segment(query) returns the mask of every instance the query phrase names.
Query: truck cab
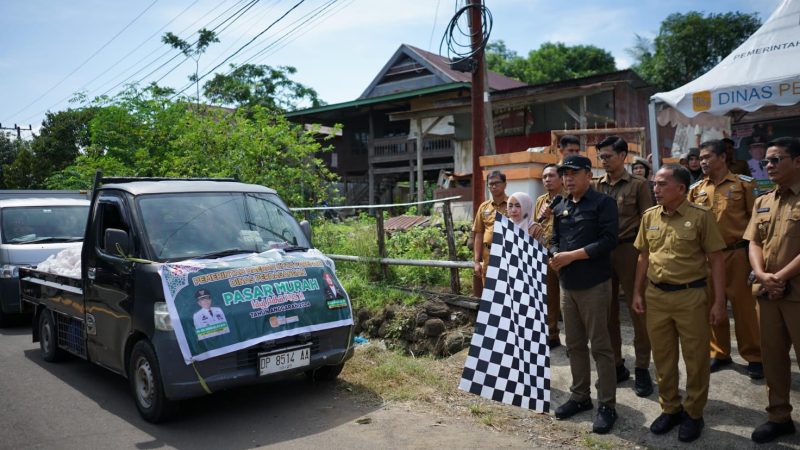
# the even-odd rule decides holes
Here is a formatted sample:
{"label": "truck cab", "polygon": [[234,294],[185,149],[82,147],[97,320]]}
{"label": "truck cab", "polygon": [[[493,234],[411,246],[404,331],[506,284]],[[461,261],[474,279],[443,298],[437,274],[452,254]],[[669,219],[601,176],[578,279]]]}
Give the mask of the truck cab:
{"label": "truck cab", "polygon": [[[298,224],[274,189],[231,181],[106,179],[95,188],[81,256],[81,279],[69,279],[28,269],[21,271],[23,299],[34,305],[37,316],[33,339],[39,341],[45,360],[58,360],[67,351],[129,378],[134,399],[143,418],[153,422],[164,420],[174,412],[178,400],[303,372],[314,379],[334,379],[352,353],[352,313],[347,295],[336,279],[332,261],[311,247],[309,226]],[[272,281],[291,274],[290,267],[301,267],[306,278],[275,282],[299,298],[305,294],[307,301],[297,303],[278,296],[280,286],[267,295],[268,283],[252,284],[264,289],[260,298],[245,289],[247,276]],[[205,281],[187,295],[173,285],[172,273],[185,271],[184,283],[191,284],[200,279],[216,280],[228,272],[240,277],[215,284]],[[221,314],[226,322],[224,337],[213,324],[196,323],[203,310],[212,320]],[[335,321],[316,321],[310,311],[321,306],[322,313],[338,314]],[[214,307],[205,304],[204,292],[213,299]],[[275,305],[299,311],[283,313]],[[241,292],[249,292],[249,301],[242,298]]]}

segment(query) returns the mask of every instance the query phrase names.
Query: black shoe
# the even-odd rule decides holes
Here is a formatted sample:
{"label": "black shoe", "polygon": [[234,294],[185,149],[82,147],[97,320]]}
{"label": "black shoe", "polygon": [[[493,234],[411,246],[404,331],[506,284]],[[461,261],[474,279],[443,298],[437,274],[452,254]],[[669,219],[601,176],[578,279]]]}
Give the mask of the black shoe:
{"label": "black shoe", "polygon": [[624,365],[624,359],[622,363],[622,364],[616,367],[616,378],[617,384],[621,383],[628,380],[630,377],[630,372]]}
{"label": "black shoe", "polygon": [[764,377],[763,368],[763,364],[759,362],[749,362],[747,369],[747,373],[751,379],[763,379]]}
{"label": "black shoe", "polygon": [[635,374],[634,391],[637,396],[642,397],[647,397],[653,393],[653,385],[651,377],[648,369],[640,368],[635,368]]}
{"label": "black shoe", "polygon": [[752,433],[751,438],[755,443],[764,443],[769,442],[782,435],[795,434],[795,427],[793,421],[789,420],[788,422],[780,423],[772,422],[768,421],[758,426]]}
{"label": "black shoe", "polygon": [[686,414],[680,425],[678,437],[679,441],[684,442],[691,442],[700,437],[704,425],[704,421],[702,417],[698,419],[694,419],[687,415]]}
{"label": "black shoe", "polygon": [[549,349],[552,350],[561,346],[560,338],[556,337],[556,338],[549,340],[548,343]]}
{"label": "black shoe", "polygon": [[732,364],[732,360],[730,358],[726,359],[722,359],[712,358],[710,364],[710,373],[714,373],[720,370],[724,367]]}
{"label": "black shoe", "polygon": [[617,418],[617,413],[614,409],[601,404],[598,408],[597,414],[593,426],[593,432],[599,434],[607,434],[612,428]]}
{"label": "black shoe", "polygon": [[586,411],[593,409],[593,405],[590,399],[588,399],[582,402],[578,402],[570,399],[565,403],[558,407],[555,411],[555,416],[558,420],[569,418],[581,412]]}
{"label": "black shoe", "polygon": [[683,422],[685,414],[683,410],[681,410],[673,414],[663,413],[657,418],[653,422],[650,427],[650,431],[654,434],[658,435],[665,434],[672,430],[676,426]]}

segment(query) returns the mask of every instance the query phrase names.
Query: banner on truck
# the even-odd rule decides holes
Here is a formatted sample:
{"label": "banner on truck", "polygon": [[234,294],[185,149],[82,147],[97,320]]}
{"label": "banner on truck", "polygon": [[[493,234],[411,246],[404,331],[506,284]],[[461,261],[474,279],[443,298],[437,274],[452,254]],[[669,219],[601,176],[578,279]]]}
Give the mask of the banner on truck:
{"label": "banner on truck", "polygon": [[321,254],[311,257],[304,255],[270,251],[265,253],[208,260],[193,260],[162,264],[160,272],[171,321],[184,359],[187,364],[243,349],[264,341],[353,324],[350,305],[345,292]]}

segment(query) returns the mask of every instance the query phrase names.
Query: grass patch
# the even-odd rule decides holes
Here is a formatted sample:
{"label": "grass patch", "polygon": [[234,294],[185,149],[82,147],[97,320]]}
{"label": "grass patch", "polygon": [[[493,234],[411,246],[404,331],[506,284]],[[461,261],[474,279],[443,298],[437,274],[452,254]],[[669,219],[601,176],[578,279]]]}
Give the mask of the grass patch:
{"label": "grass patch", "polygon": [[601,439],[591,435],[588,435],[584,437],[583,443],[587,448],[601,450],[609,450],[616,447],[614,445]]}
{"label": "grass patch", "polygon": [[455,385],[443,375],[441,370],[437,370],[439,361],[426,357],[413,358],[405,356],[398,352],[388,350],[377,344],[370,344],[362,348],[358,349],[355,355],[345,366],[342,378],[351,384],[354,389],[364,393],[376,395],[383,401],[412,401],[431,402],[436,397],[448,393],[452,394],[455,389]]}

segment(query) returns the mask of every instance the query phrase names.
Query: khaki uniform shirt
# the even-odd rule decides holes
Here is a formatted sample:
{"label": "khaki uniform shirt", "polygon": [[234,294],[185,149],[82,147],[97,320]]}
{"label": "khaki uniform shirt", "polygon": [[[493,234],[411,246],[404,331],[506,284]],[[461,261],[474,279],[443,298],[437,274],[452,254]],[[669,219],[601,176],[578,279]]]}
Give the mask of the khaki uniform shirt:
{"label": "khaki uniform shirt", "polygon": [[672,214],[668,214],[661,205],[648,209],[643,216],[641,225],[634,245],[639,251],[649,251],[649,263],[646,277],[654,283],[684,284],[707,277],[709,272],[706,254],[724,249],[725,245],[712,213],[706,208],[684,201]]}
{"label": "khaki uniform shirt", "polygon": [[507,216],[507,204],[508,196],[504,195],[501,201],[495,202],[491,199],[484,202],[478,208],[474,221],[472,229],[473,233],[483,233],[483,244],[491,244],[492,240],[493,226],[495,219],[495,212],[499,211],[502,215]]}
{"label": "khaki uniform shirt", "polygon": [[[540,241],[546,246],[549,246],[552,237],[553,229],[553,216],[552,213],[548,219],[540,223],[544,230],[543,236]],[[548,204],[555,198],[555,195],[551,197],[547,192],[537,198],[535,203],[533,215],[534,219],[538,222],[540,209],[543,205]]]}
{"label": "khaki uniform shirt", "polygon": [[[783,268],[800,253],[800,183],[796,183],[781,191],[776,189],[756,199],[751,219],[744,234],[744,239],[757,243],[762,246],[765,270],[768,273],[774,273]],[[795,277],[790,282],[789,292],[785,299],[791,301],[800,301],[800,277]]]}
{"label": "khaki uniform shirt", "polygon": [[738,175],[728,172],[721,182],[716,185],[707,177],[697,182],[690,187],[687,197],[689,201],[711,209],[714,215],[726,246],[731,246],[742,240],[742,237],[750,219],[756,196],[755,195],[756,186],[754,181],[750,176]]}
{"label": "khaki uniform shirt", "polygon": [[615,199],[619,213],[619,232],[618,237],[620,242],[625,241],[632,242],[637,235],[642,215],[647,209],[653,206],[653,200],[648,182],[645,178],[631,174],[626,171],[621,178],[612,184],[607,175],[593,181],[595,189]]}

